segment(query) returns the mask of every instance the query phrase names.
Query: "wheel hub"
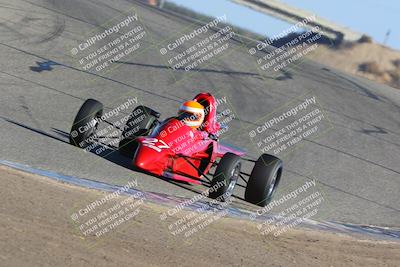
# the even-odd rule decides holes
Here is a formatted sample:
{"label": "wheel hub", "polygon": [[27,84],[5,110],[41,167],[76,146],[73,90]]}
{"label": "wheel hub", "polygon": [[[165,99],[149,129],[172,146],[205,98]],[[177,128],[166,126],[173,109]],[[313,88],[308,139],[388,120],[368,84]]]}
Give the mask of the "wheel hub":
{"label": "wheel hub", "polygon": [[240,164],[239,164],[232,170],[231,175],[228,187],[226,191],[229,195],[232,195],[233,191],[238,179],[240,172]]}
{"label": "wheel hub", "polygon": [[276,170],[273,176],[270,184],[268,188],[268,198],[271,195],[275,187],[275,185],[278,173],[278,170]]}

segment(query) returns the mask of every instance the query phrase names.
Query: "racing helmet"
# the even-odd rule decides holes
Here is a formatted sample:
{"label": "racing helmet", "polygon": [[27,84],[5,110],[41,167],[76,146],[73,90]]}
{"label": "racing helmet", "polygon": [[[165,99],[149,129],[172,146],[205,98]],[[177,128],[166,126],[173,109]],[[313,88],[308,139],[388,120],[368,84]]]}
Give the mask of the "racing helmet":
{"label": "racing helmet", "polygon": [[186,125],[195,129],[199,128],[202,124],[204,120],[205,114],[204,110],[204,106],[197,102],[192,100],[183,103],[180,107],[178,113],[178,118]]}

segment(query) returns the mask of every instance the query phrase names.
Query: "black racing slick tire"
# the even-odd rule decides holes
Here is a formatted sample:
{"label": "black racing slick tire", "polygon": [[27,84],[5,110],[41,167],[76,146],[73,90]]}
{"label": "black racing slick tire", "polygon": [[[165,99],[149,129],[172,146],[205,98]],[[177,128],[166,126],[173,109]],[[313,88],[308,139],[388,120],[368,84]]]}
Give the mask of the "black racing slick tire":
{"label": "black racing slick tire", "polygon": [[82,148],[87,147],[90,143],[90,137],[94,135],[97,128],[98,123],[97,119],[101,117],[103,113],[103,104],[97,100],[91,99],[87,99],[83,104],[79,110],[75,118],[70,132],[69,141],[72,145]]}
{"label": "black racing slick tire", "polygon": [[137,106],[132,112],[130,117],[127,121],[121,136],[121,140],[119,143],[119,153],[126,157],[133,158],[138,146],[136,138],[140,136],[145,136],[149,134],[158,123],[158,119],[161,114],[148,107],[144,106]]}
{"label": "black racing slick tire", "polygon": [[266,154],[262,154],[256,162],[251,173],[246,187],[245,194],[245,200],[253,204],[263,207],[267,205],[272,199],[273,194],[276,190],[280,180],[281,179],[283,163],[280,159],[272,155]]}
{"label": "black racing slick tire", "polygon": [[235,186],[239,177],[241,168],[241,159],[238,155],[228,152],[221,159],[217,167],[211,182],[211,187],[209,193],[209,197],[220,201],[224,202],[228,200],[232,194]]}

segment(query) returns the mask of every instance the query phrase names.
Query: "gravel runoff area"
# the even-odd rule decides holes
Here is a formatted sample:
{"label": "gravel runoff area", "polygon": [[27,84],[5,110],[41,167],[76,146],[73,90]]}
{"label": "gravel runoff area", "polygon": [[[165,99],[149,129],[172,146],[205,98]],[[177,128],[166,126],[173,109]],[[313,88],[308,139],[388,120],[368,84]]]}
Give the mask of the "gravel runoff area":
{"label": "gravel runoff area", "polygon": [[[169,226],[187,214],[181,211],[178,216],[169,216],[162,222],[159,217],[169,208],[144,202],[137,206],[138,214],[106,233],[98,237],[93,233],[84,235],[70,217],[73,212],[110,194],[57,182],[45,177],[29,174],[6,167],[0,166],[0,200],[2,204],[0,208],[0,250],[1,266],[81,266],[214,266],[218,265],[227,266],[270,266],[397,266],[400,261],[400,244],[384,241],[362,240],[347,236],[299,229],[293,229],[276,237],[270,235],[264,236],[260,234],[254,223],[230,218],[221,218],[191,236],[175,235],[169,230]],[[106,202],[107,208],[127,200],[128,196],[119,196]]]}

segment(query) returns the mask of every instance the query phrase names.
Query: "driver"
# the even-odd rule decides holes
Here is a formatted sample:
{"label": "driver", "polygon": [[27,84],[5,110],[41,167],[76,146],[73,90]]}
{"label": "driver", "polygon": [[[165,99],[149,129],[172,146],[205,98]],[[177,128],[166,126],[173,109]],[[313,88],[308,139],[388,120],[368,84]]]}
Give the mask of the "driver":
{"label": "driver", "polygon": [[205,111],[204,106],[197,102],[193,100],[191,100],[183,103],[180,107],[178,113],[178,119],[188,126],[195,130],[200,130],[198,129],[202,126],[205,116]]}

